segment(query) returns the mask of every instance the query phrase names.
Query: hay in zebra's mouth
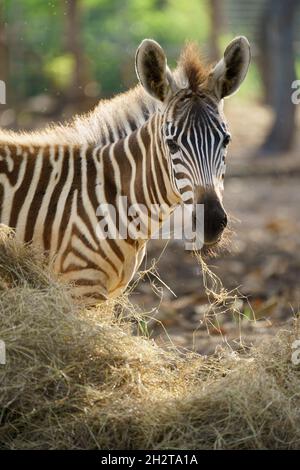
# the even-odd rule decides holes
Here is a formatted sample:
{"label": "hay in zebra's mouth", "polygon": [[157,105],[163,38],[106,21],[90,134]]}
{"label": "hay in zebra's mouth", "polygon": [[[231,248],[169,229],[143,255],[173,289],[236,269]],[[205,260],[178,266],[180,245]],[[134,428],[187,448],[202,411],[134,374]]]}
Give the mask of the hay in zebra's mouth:
{"label": "hay in zebra's mouth", "polygon": [[214,258],[221,254],[225,252],[225,253],[230,252],[232,236],[234,232],[230,227],[226,227],[216,242],[212,244],[204,244],[200,250],[195,250],[195,253],[202,256],[205,259]]}
{"label": "hay in zebra's mouth", "polygon": [[[300,338],[300,325],[296,321],[294,331],[285,331],[242,356],[225,348],[209,358],[190,353],[185,354],[160,348],[149,338],[132,335],[130,323],[114,316],[113,309],[117,301],[84,310],[72,300],[69,288],[58,281],[31,247],[21,245],[15,241],[10,231],[0,229],[0,338],[6,348],[6,364],[0,364],[0,449],[133,449],[296,448],[300,447],[300,425],[299,366],[293,365],[291,359],[293,341]],[[121,308],[126,307],[122,298]]]}

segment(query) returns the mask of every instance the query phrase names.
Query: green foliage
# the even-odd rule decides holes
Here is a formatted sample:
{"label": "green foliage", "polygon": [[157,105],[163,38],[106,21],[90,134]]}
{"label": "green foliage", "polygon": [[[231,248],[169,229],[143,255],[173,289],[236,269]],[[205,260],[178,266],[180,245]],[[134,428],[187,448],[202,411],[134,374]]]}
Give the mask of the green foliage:
{"label": "green foliage", "polygon": [[26,0],[26,2],[18,2],[17,9],[15,0],[4,0],[3,13],[4,11],[4,20],[8,26],[8,33],[10,61],[10,80],[9,85],[12,91],[12,95],[16,96],[20,99],[47,91],[51,86],[51,82],[47,75],[42,73],[48,61],[61,54],[62,50],[63,26],[63,17],[60,0],[45,1],[37,0]]}
{"label": "green foliage", "polygon": [[174,65],[182,44],[187,40],[196,40],[203,43],[207,37],[209,27],[207,15],[207,11],[204,7],[204,2],[200,0],[155,0],[105,0],[99,2],[94,0],[85,0],[84,24],[89,26],[84,29],[84,40],[87,56],[93,59],[90,64],[95,75],[101,84],[104,94],[110,95],[114,91],[120,91],[135,82],[133,57],[137,46],[145,37],[151,37],[159,41],[166,50],[168,54],[170,64]]}
{"label": "green foliage", "polygon": [[45,75],[51,79],[53,83],[57,86],[57,88],[65,90],[71,82],[74,66],[74,57],[70,54],[66,54],[59,56],[49,60],[44,69]]}
{"label": "green foliage", "polygon": [[[126,89],[136,83],[134,68],[134,56],[136,48],[143,38],[150,37],[160,42],[167,52],[169,64],[174,67],[182,45],[189,40],[193,40],[206,47],[209,40],[210,28],[209,13],[206,0],[82,0],[79,4],[81,9],[81,39],[86,59],[88,74],[91,80],[99,83],[103,96],[108,96]],[[4,21],[8,24],[10,64],[10,79],[9,86],[16,103],[30,96],[45,92],[53,93],[66,91],[71,81],[74,64],[74,60],[66,48],[66,37],[67,1],[57,0],[26,0],[26,2],[18,2],[18,9],[14,0],[4,0]],[[253,66],[247,81],[248,86],[242,88],[243,95],[254,95],[259,85],[258,71]],[[221,36],[221,45],[231,39],[233,35]]]}

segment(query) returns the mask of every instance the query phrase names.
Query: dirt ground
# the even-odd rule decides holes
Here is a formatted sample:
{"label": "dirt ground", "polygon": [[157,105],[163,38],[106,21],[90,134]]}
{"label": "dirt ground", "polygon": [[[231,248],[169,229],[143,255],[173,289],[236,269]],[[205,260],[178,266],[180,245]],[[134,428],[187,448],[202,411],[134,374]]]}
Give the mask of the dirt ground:
{"label": "dirt ground", "polygon": [[228,249],[213,259],[207,261],[213,272],[221,279],[224,286],[228,291],[238,288],[241,298],[238,302],[238,306],[243,315],[239,317],[228,311],[218,317],[218,326],[204,320],[209,307],[207,297],[204,291],[201,270],[197,261],[190,252],[185,251],[182,242],[171,241],[164,251],[166,242],[152,241],[149,246],[146,266],[150,265],[153,258],[160,258],[156,266],[162,282],[152,275],[144,277],[131,296],[132,301],[145,309],[154,320],[148,321],[148,333],[161,344],[192,350],[205,354],[213,353],[217,346],[225,342],[235,349],[248,346],[261,340],[267,335],[274,335],[278,329],[291,320],[300,308],[300,216],[300,160],[298,154],[300,143],[296,142],[293,153],[276,157],[260,157],[257,150],[267,131],[272,119],[270,111],[256,104],[245,107],[233,102],[227,113],[233,139],[227,162],[227,176],[225,181],[224,204],[230,216],[230,227],[233,232]]}

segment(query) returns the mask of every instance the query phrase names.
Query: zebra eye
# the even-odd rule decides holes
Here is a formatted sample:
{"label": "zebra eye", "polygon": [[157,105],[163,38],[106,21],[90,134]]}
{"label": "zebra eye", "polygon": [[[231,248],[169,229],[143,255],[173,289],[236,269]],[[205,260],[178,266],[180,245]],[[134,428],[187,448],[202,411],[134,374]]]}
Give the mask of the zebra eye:
{"label": "zebra eye", "polygon": [[224,147],[227,147],[230,142],[231,138],[230,134],[226,134],[223,140],[223,143]]}
{"label": "zebra eye", "polygon": [[167,144],[169,148],[171,154],[177,153],[178,152],[180,148],[178,144],[172,140],[167,140]]}

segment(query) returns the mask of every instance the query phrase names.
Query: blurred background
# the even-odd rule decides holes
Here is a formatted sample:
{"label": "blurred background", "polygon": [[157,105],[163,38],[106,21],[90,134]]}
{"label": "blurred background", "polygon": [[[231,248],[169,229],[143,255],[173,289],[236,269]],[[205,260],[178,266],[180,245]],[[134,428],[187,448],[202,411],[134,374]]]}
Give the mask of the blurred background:
{"label": "blurred background", "polygon": [[198,261],[177,242],[151,242],[143,268],[150,266],[153,258],[159,258],[156,274],[144,275],[130,298],[154,319],[145,322],[144,331],[161,342],[168,342],[165,328],[174,346],[210,353],[225,340],[235,349],[258,341],[274,332],[300,310],[300,209],[299,106],[294,98],[300,86],[295,80],[300,79],[300,0],[27,0],[23,2],[12,0],[0,0],[0,79],[6,83],[6,104],[0,104],[0,127],[27,130],[40,128],[52,121],[63,121],[90,109],[102,98],[110,97],[135,85],[134,60],[135,51],[142,38],[149,37],[156,39],[165,48],[170,66],[174,66],[185,41],[194,40],[201,46],[205,59],[215,61],[220,58],[228,42],[236,35],[246,35],[251,43],[253,60],[246,80],[237,94],[224,104],[233,139],[230,147],[225,185],[225,205],[230,214],[232,233],[228,249],[207,263],[221,279],[229,293],[238,288],[242,298],[236,302],[243,316],[238,318],[229,312],[224,312],[215,323],[205,321],[205,314],[209,308]]}

